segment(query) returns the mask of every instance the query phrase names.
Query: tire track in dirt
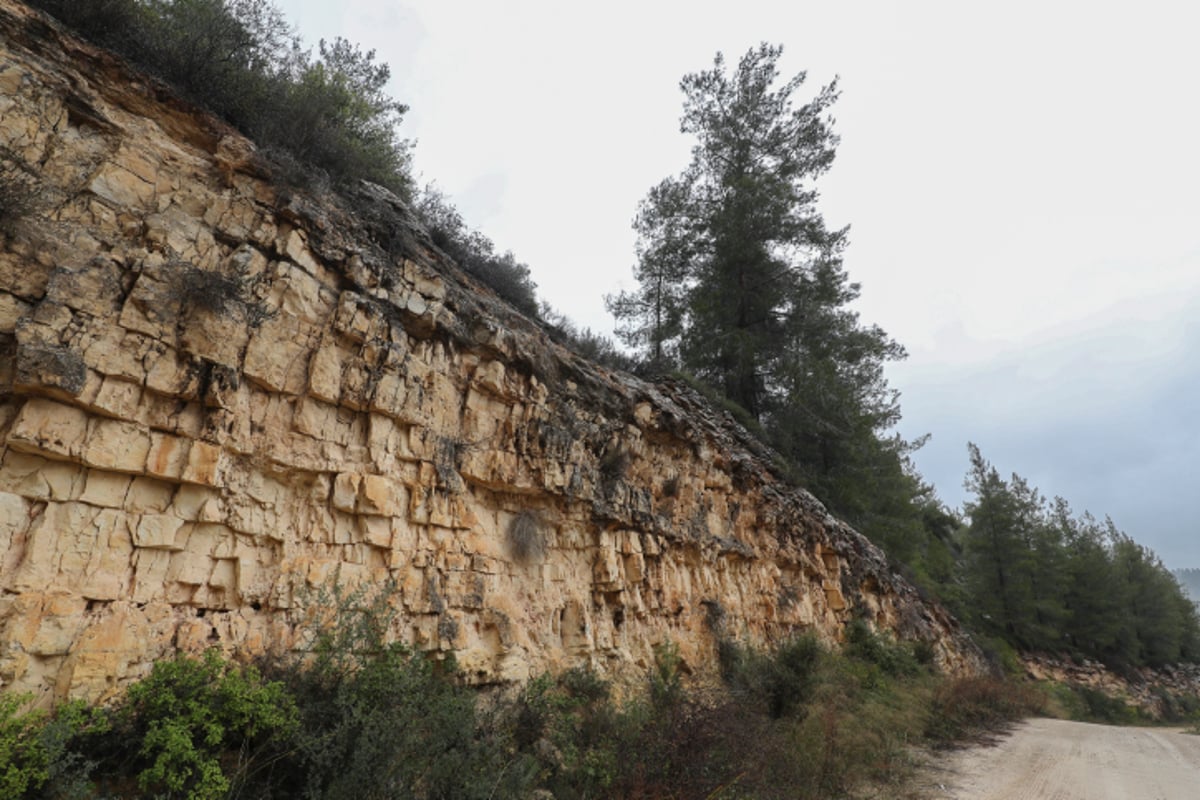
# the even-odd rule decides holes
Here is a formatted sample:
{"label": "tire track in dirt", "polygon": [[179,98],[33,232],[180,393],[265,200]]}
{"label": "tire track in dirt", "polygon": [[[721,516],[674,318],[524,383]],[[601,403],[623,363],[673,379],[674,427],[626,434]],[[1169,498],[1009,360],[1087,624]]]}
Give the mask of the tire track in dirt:
{"label": "tire track in dirt", "polygon": [[978,746],[955,752],[943,759],[929,772],[930,800],[1195,800],[1200,797],[1200,737],[1177,730],[1107,726],[1048,719],[1036,719],[1022,722],[993,746]]}

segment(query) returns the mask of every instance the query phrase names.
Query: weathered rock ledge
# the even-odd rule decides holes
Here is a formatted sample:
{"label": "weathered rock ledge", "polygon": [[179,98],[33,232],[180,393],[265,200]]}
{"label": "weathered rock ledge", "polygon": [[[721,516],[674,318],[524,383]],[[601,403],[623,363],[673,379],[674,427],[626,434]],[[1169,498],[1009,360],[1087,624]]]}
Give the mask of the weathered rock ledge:
{"label": "weathered rock ledge", "polygon": [[297,642],[315,589],[338,581],[390,587],[399,638],[425,650],[451,651],[478,682],[507,681],[582,662],[614,675],[650,664],[654,644],[671,638],[692,670],[712,666],[716,631],[764,643],[806,628],[834,641],[855,612],[903,637],[928,641],[947,670],[975,670],[979,657],[950,617],[892,574],[882,554],[808,495],[777,480],[762,449],[685,387],[651,384],[585,363],[469,280],[436,250],[399,202],[375,186],[341,199],[279,188],[249,142],[107,54],[74,40],[12,0],[0,0],[0,144],[36,177],[40,208],[0,242],[0,685],[57,696],[107,697],[168,652],[216,647],[241,656]]}

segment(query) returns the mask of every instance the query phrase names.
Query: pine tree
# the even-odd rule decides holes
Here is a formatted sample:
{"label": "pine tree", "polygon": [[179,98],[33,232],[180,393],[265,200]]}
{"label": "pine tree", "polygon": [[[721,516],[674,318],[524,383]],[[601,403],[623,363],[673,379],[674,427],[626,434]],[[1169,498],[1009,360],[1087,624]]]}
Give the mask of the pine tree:
{"label": "pine tree", "polygon": [[711,69],[685,76],[680,84],[685,98],[680,130],[695,137],[691,163],[684,172],[659,183],[642,202],[634,225],[639,237],[638,289],[607,298],[622,339],[658,366],[677,366],[716,388],[762,425],[774,446],[796,467],[804,484],[870,535],[904,530],[921,539],[919,502],[930,492],[908,467],[913,445],[885,433],[899,418],[897,395],[887,385],[882,370],[887,361],[903,357],[905,351],[877,327],[863,325],[850,307],[861,287],[849,281],[842,260],[847,231],[829,229],[818,209],[814,181],[832,165],[837,142],[829,112],[838,95],[836,82],[822,88],[806,103],[795,100],[807,77],[803,73],[783,82],[778,69],[781,48],[764,44],[747,52],[731,71],[719,53]]}

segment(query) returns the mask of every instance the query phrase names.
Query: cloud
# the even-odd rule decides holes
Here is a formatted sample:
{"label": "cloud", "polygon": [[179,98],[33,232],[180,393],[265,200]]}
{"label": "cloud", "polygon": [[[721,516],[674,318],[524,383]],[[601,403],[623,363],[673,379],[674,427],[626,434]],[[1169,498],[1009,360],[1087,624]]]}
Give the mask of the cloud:
{"label": "cloud", "polygon": [[940,365],[921,364],[893,369],[893,383],[902,389],[905,418],[900,429],[909,437],[930,431],[934,438],[914,459],[925,478],[937,486],[941,499],[957,507],[966,497],[961,484],[967,469],[966,442],[973,441],[1003,474],[1017,472],[1049,496],[1062,495],[1077,509],[1112,516],[1117,525],[1178,567],[1200,564],[1200,546],[1188,507],[1197,493],[1194,463],[1200,447],[1200,419],[1194,407],[1200,391],[1200,303],[1193,302],[1177,309],[1174,315],[1148,323],[1136,313],[1115,308],[1064,336],[1027,342],[985,359],[966,359]]}

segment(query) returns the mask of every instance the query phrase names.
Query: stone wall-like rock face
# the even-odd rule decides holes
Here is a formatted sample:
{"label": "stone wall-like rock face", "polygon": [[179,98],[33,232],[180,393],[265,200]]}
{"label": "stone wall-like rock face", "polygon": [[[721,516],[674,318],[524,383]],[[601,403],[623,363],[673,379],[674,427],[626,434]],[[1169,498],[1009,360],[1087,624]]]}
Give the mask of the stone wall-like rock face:
{"label": "stone wall-like rock face", "polygon": [[647,383],[593,366],[550,342],[539,329],[474,285],[437,251],[395,197],[367,184],[339,199],[279,188],[250,143],[108,55],[72,39],[12,0],[0,0],[0,147],[36,177],[39,209],[0,239],[0,686],[61,696],[108,697],[167,653],[217,647],[238,657],[297,645],[323,586],[364,584],[385,592],[398,615],[393,635],[422,649],[453,652],[469,676],[480,682],[516,680],[582,662],[613,675],[633,675],[652,662],[654,645],[672,639],[691,670],[711,668],[717,633],[765,643],[804,629],[835,641],[852,613],[931,645],[950,670],[975,670],[979,657],[948,616],[890,573],[882,554],[806,494],[775,479],[767,453],[685,387]]}

